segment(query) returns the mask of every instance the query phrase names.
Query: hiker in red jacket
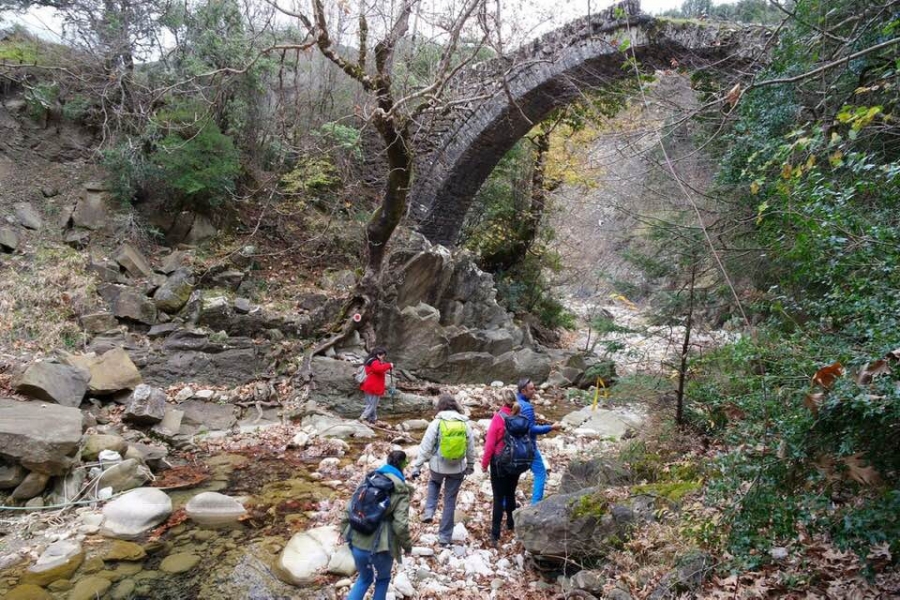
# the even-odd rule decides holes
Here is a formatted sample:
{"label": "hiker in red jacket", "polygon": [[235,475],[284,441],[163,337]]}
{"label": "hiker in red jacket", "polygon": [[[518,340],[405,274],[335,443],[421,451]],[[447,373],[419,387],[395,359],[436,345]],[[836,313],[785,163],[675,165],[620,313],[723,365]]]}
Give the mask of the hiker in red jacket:
{"label": "hiker in red jacket", "polygon": [[359,388],[364,392],[365,407],[358,420],[374,423],[377,421],[377,404],[386,391],[385,374],[393,368],[393,364],[385,361],[387,350],[382,346],[377,346],[370,354],[364,362],[366,377]]}

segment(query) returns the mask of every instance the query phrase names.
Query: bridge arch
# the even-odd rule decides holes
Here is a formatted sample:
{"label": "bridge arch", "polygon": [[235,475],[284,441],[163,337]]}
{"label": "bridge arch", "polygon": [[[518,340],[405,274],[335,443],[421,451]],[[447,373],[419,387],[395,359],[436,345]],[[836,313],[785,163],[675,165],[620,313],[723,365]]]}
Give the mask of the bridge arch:
{"label": "bridge arch", "polygon": [[472,93],[476,86],[458,86],[457,95],[468,94],[482,98],[454,115],[437,139],[423,140],[422,145],[431,147],[426,151],[419,150],[409,202],[419,220],[418,229],[432,242],[450,246],[455,245],[466,215],[478,190],[504,155],[538,123],[545,119],[553,110],[572,103],[584,89],[593,88],[634,75],[633,71],[622,66],[633,52],[642,65],[654,68],[671,68],[674,64],[695,69],[717,62],[717,68],[759,61],[768,31],[758,27],[668,21],[641,14],[638,2],[631,1],[619,6],[627,11],[624,19],[621,10],[612,9],[579,19],[525,46],[509,59],[493,61],[472,71],[466,78],[481,84],[480,94]]}

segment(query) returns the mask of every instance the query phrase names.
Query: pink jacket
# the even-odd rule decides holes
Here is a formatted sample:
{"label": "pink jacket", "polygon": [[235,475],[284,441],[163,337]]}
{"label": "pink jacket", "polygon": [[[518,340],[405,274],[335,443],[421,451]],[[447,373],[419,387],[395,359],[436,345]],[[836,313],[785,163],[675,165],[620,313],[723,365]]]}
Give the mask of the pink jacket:
{"label": "pink jacket", "polygon": [[482,470],[487,472],[492,457],[502,452],[504,445],[505,422],[501,413],[508,415],[511,414],[511,409],[504,405],[493,416],[486,435],[483,455],[481,461]]}

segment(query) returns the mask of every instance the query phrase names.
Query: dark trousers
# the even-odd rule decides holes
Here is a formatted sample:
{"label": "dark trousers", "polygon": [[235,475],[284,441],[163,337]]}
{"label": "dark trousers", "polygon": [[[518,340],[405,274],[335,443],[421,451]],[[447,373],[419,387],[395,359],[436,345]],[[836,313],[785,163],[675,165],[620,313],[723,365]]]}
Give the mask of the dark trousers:
{"label": "dark trousers", "polygon": [[492,462],[490,466],[490,475],[493,497],[493,502],[491,535],[493,539],[499,539],[503,514],[505,511],[507,516],[507,529],[514,530],[513,512],[516,506],[515,493],[520,475],[501,476]]}

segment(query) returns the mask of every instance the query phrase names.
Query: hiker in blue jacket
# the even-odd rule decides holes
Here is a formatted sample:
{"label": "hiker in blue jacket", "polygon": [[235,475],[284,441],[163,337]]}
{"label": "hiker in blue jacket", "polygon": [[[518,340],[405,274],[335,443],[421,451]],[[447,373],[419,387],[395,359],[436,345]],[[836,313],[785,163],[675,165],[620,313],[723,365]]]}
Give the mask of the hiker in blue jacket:
{"label": "hiker in blue jacket", "polygon": [[556,423],[549,425],[537,425],[533,406],[531,400],[535,393],[535,384],[528,378],[519,379],[517,387],[517,399],[521,409],[521,414],[529,420],[531,437],[534,444],[534,460],[531,468],[534,478],[531,505],[540,502],[543,498],[547,475],[546,467],[536,442],[536,437],[560,429],[560,425]]}

